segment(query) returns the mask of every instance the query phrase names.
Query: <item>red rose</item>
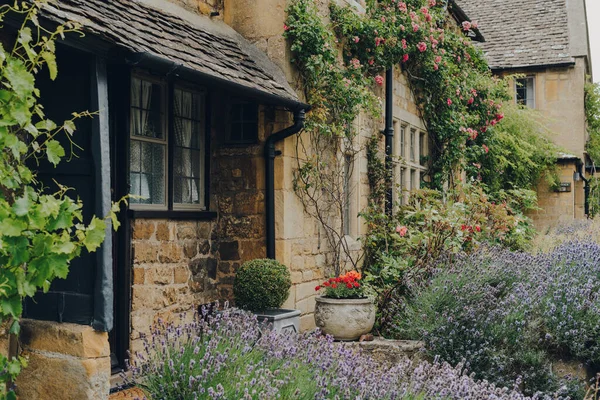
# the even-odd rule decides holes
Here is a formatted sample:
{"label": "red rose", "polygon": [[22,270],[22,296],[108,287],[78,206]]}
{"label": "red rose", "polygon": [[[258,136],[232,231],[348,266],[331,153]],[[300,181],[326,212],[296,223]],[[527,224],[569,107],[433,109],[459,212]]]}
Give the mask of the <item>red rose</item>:
{"label": "red rose", "polygon": [[321,288],[321,286],[316,286],[315,289],[315,291],[319,291]]}
{"label": "red rose", "polygon": [[346,286],[348,289],[352,289],[353,285],[351,283],[347,283]]}
{"label": "red rose", "polygon": [[358,282],[354,282],[354,287],[358,288],[360,285]]}
{"label": "red rose", "polygon": [[336,289],[337,288],[337,284],[334,283],[330,286],[334,289]]}

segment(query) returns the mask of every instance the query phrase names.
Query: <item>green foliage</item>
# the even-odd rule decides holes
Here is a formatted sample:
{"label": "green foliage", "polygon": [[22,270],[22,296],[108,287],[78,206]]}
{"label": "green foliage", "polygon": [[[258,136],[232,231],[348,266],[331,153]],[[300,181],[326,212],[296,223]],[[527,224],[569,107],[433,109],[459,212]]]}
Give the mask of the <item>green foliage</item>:
{"label": "green foliage", "polygon": [[502,122],[496,126],[484,149],[489,152],[486,157],[481,157],[481,180],[488,186],[490,193],[495,193],[501,190],[518,189],[534,189],[545,171],[551,177],[560,149],[551,142],[551,133],[545,125],[541,117],[535,110],[519,107],[513,104],[508,103],[503,106],[504,118]]}
{"label": "green foliage", "polygon": [[586,146],[586,150],[593,161],[597,163],[600,159],[600,85],[597,83],[587,83],[585,86],[585,109],[586,119],[589,137],[589,140]]}
{"label": "green foliage", "polygon": [[[23,298],[32,297],[40,290],[47,292],[55,278],[65,279],[68,273],[70,261],[79,256],[84,248],[89,252],[95,251],[102,243],[107,225],[104,220],[95,217],[86,225],[83,219],[81,199],[70,197],[70,189],[57,183],[58,191],[49,194],[37,179],[35,171],[29,167],[37,160],[46,159],[56,166],[65,155],[65,150],[56,138],[62,133],[71,140],[77,118],[92,116],[89,112],[73,113],[73,119],[63,122],[60,126],[45,117],[43,108],[38,102],[41,93],[35,87],[35,75],[46,66],[52,80],[56,77],[55,41],[66,33],[76,31],[77,25],[68,23],[50,31],[39,25],[37,15],[43,1],[0,6],[0,21],[4,20],[9,13],[19,14],[24,21],[10,51],[0,46],[0,136],[0,238],[0,319],[3,323],[11,323],[11,334],[18,334]],[[25,358],[0,356],[0,399],[14,398],[14,393],[5,384],[12,381],[26,364]],[[115,203],[110,214],[115,229],[119,226],[115,215],[120,205]]]}
{"label": "green foliage", "polygon": [[239,269],[236,274],[233,288],[236,305],[241,308],[253,311],[260,311],[272,308],[279,308],[284,303],[288,296],[291,285],[291,280],[288,268],[275,260],[267,259],[256,259],[244,263]]}
{"label": "green foliage", "polygon": [[392,218],[385,214],[383,203],[385,181],[387,172],[382,159],[372,141],[367,149],[369,178],[371,189],[368,209],[361,214],[367,224],[368,232],[363,239],[366,256],[364,268],[368,293],[377,297],[379,308],[378,328],[384,330],[395,312],[388,307],[388,303],[405,294],[407,282],[427,280],[438,258],[444,255],[471,252],[484,243],[498,245],[512,249],[523,249],[528,247],[533,237],[534,230],[524,212],[536,207],[536,193],[530,190],[516,190],[500,191],[493,198],[486,194],[487,188],[481,183],[460,185],[444,194],[433,190],[412,191],[408,204],[399,206]]}

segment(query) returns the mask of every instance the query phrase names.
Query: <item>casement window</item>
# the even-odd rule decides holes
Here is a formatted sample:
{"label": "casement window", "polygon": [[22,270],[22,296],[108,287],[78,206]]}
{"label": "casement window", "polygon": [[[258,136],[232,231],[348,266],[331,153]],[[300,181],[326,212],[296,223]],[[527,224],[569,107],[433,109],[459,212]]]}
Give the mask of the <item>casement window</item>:
{"label": "casement window", "polygon": [[[205,108],[205,93],[199,89],[176,85],[169,92],[169,87],[165,81],[140,75],[134,75],[131,80],[130,103],[130,194],[140,196],[130,200],[132,209],[181,210],[205,210],[205,129],[206,125]],[[173,115],[168,115],[167,99],[173,100],[171,111]],[[171,121],[171,132],[169,132],[169,121]]]}
{"label": "casement window", "polygon": [[344,193],[343,216],[343,227],[344,235],[351,235],[351,213],[352,191],[352,183],[353,159],[352,155],[344,155],[344,168],[343,187]]}
{"label": "casement window", "polygon": [[401,168],[400,173],[400,185],[399,189],[400,193],[400,204],[403,205],[405,204],[405,194],[404,192],[406,188],[406,168]]}
{"label": "casement window", "polygon": [[415,190],[419,189],[419,171],[415,170],[416,169],[411,169],[411,178],[410,176],[411,182],[411,190]]}
{"label": "casement window", "polygon": [[428,154],[427,143],[427,137],[425,132],[421,132],[419,135],[419,152],[420,158],[419,162],[421,166],[425,165],[425,158],[426,158]]}
{"label": "casement window", "polygon": [[518,104],[526,106],[530,108],[535,108],[535,78],[532,76],[524,78],[518,79],[515,80],[515,99]]}
{"label": "casement window", "polygon": [[415,162],[416,158],[416,153],[415,149],[416,141],[416,129],[411,129],[410,134],[410,160],[411,162]]}
{"label": "casement window", "polygon": [[406,125],[402,125],[400,129],[400,144],[401,142],[400,149],[400,156],[404,158],[406,154],[405,150],[406,144]]}
{"label": "casement window", "polygon": [[231,105],[230,121],[228,143],[231,144],[238,144],[243,145],[258,143],[258,104],[253,102],[239,101],[234,101]]}

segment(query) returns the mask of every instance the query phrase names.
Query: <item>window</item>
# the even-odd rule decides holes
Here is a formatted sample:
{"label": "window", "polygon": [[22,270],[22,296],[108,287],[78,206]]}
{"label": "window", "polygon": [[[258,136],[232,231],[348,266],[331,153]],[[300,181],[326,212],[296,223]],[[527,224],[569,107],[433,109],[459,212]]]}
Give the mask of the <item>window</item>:
{"label": "window", "polygon": [[521,104],[530,108],[535,108],[535,86],[534,77],[527,77],[520,79],[516,79],[515,87],[516,95],[516,100],[517,104]]}
{"label": "window", "polygon": [[174,123],[173,198],[174,208],[197,208],[204,205],[204,145],[205,141],[204,94],[179,88],[175,88],[174,93]]}
{"label": "window", "polygon": [[425,132],[421,132],[419,136],[419,145],[420,165],[425,165],[425,159],[427,156],[427,149],[426,136]]}
{"label": "window", "polygon": [[406,130],[406,126],[402,125],[400,131],[400,140],[401,144],[400,149],[400,156],[404,158],[406,153],[405,152],[405,147],[406,140],[405,136]]}
{"label": "window", "polygon": [[[132,208],[170,209],[181,210],[203,210],[205,206],[205,96],[203,91],[175,85],[167,97],[167,83],[152,78],[133,76],[131,82],[130,161],[130,194],[142,197],[138,199],[131,199]],[[167,115],[166,106],[168,96],[173,100],[173,115]],[[167,120],[172,118],[172,133],[169,135]],[[171,153],[173,158],[170,164],[169,159]],[[168,192],[170,182],[172,189]]]}
{"label": "window", "polygon": [[344,235],[350,235],[351,215],[351,193],[352,189],[351,180],[353,166],[352,165],[353,160],[351,155],[345,155],[344,160],[344,175],[343,188],[344,192],[343,217],[343,227]]}
{"label": "window", "polygon": [[231,106],[231,123],[229,133],[229,144],[250,144],[258,142],[258,104],[249,102],[234,102]]}
{"label": "window", "polygon": [[419,189],[419,180],[418,182],[419,177],[419,173],[417,170],[413,169],[411,169],[411,190],[414,190]]}
{"label": "window", "polygon": [[415,129],[411,129],[410,134],[410,161],[414,162],[415,160],[415,151],[416,131]]}
{"label": "window", "polygon": [[400,204],[403,205],[405,204],[404,196],[404,192],[406,184],[406,170],[405,168],[401,168],[400,177]]}
{"label": "window", "polygon": [[166,91],[165,84],[159,81],[154,81],[133,77],[131,82],[130,143],[130,174],[131,194],[143,197],[131,200],[131,204],[142,204],[160,206],[166,206],[166,190],[167,186],[166,177],[167,134],[165,112],[165,103]]}

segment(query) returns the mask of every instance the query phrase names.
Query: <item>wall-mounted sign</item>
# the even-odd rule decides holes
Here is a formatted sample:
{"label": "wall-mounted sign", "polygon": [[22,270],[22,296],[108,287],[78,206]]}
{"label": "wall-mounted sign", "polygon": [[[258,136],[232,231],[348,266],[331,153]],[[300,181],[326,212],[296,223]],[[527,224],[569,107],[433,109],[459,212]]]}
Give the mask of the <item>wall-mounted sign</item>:
{"label": "wall-mounted sign", "polygon": [[559,187],[557,189],[558,192],[571,192],[571,183],[569,182],[561,182]]}

